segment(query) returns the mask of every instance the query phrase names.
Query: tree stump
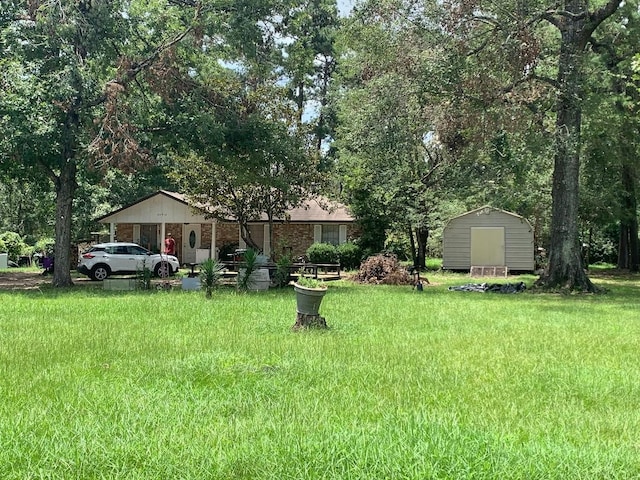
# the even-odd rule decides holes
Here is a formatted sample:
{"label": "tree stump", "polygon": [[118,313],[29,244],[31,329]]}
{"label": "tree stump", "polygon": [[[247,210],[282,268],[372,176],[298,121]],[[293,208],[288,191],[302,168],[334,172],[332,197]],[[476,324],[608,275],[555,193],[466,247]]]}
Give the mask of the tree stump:
{"label": "tree stump", "polygon": [[297,313],[297,318],[295,323],[292,328],[293,330],[297,330],[309,328],[317,328],[324,329],[328,328],[326,322],[325,318],[319,315],[305,314],[301,313]]}

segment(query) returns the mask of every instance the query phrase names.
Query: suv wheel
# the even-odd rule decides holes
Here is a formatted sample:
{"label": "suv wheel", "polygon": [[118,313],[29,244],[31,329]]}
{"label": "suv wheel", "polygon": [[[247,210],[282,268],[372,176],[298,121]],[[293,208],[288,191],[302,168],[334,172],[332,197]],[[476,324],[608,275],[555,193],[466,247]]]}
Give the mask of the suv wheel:
{"label": "suv wheel", "polygon": [[110,268],[105,265],[97,265],[92,268],[91,273],[91,278],[96,281],[101,281],[107,278],[110,274]]}
{"label": "suv wheel", "polygon": [[172,267],[168,262],[161,262],[163,261],[159,262],[155,268],[155,275],[162,278],[168,277],[172,275],[173,274]]}

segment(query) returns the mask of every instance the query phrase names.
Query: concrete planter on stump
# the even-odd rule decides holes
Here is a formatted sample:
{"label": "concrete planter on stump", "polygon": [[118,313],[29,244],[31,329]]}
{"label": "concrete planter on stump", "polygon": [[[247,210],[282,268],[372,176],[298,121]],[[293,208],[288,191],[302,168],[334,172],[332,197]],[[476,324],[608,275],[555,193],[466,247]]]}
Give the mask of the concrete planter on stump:
{"label": "concrete planter on stump", "polygon": [[311,327],[320,328],[328,328],[325,319],[319,315],[319,309],[323,298],[327,291],[326,286],[305,286],[298,283],[294,283],[294,289],[296,293],[297,317],[293,329],[298,329]]}

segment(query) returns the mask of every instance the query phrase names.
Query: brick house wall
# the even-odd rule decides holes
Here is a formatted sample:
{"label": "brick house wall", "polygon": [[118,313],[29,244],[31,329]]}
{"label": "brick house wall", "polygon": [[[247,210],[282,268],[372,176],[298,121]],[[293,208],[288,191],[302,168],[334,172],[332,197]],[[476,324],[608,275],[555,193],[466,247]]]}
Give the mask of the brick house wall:
{"label": "brick house wall", "polygon": [[117,224],[115,240],[119,242],[133,242],[133,224],[121,223],[123,224]]}
{"label": "brick house wall", "polygon": [[307,248],[313,243],[314,237],[314,228],[312,224],[274,224],[272,239],[273,237],[272,253],[277,256],[287,253],[290,253],[294,258],[305,255]]}
{"label": "brick house wall", "polygon": [[201,243],[200,248],[205,249],[211,249],[212,227],[212,223],[207,223],[205,224],[201,224]]}
{"label": "brick house wall", "polygon": [[[218,223],[216,226],[216,247],[220,253],[221,251],[238,248],[239,242],[239,227],[238,223]],[[221,260],[228,260],[228,258],[218,258]]]}
{"label": "brick house wall", "polygon": [[[291,254],[294,258],[305,255],[308,248],[314,241],[314,225],[299,223],[275,223],[273,229],[271,251],[272,257],[277,258],[286,253]],[[239,238],[238,223],[216,223],[216,247],[218,251],[231,248],[238,248]],[[171,232],[176,242],[178,258],[182,258],[182,235],[183,225],[178,223],[166,224],[166,233]],[[124,224],[117,224],[116,235],[116,241],[123,242],[133,242],[133,224]],[[212,223],[202,223],[201,228],[201,249],[211,249]],[[358,236],[359,230],[355,225],[347,224],[347,239],[352,240]],[[218,258],[223,261],[229,258]]]}

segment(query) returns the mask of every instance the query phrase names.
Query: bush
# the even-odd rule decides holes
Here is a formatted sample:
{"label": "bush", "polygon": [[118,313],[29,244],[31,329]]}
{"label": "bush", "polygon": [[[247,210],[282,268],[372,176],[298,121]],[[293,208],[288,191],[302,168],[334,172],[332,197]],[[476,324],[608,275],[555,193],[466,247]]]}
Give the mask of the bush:
{"label": "bush", "polygon": [[238,281],[238,287],[240,290],[247,291],[249,288],[252,273],[258,268],[258,252],[254,250],[249,248],[244,252],[243,259],[239,272]]}
{"label": "bush", "polygon": [[8,258],[13,261],[17,262],[19,258],[28,248],[28,246],[23,240],[18,233],[12,232],[6,232],[1,234],[0,235],[0,242],[4,243],[4,249],[2,249],[8,253]]}
{"label": "bush", "polygon": [[411,244],[408,235],[403,233],[389,232],[385,241],[384,252],[388,254],[394,255],[401,260],[409,260],[411,257]]}
{"label": "bush", "polygon": [[339,257],[340,263],[342,268],[348,270],[357,269],[360,265],[362,258],[362,252],[360,247],[356,244],[352,242],[348,242],[342,244],[337,247],[337,252]]}
{"label": "bush", "polygon": [[276,286],[280,288],[288,285],[290,280],[290,272],[292,263],[292,258],[290,254],[286,254],[281,256],[278,260],[276,264],[276,270],[274,276],[274,282]]}
{"label": "bush", "polygon": [[370,283],[392,285],[413,285],[413,279],[405,267],[402,266],[395,255],[377,255],[368,258],[361,264],[360,269],[355,278],[356,281],[363,283]]}
{"label": "bush", "polygon": [[42,253],[49,254],[53,253],[55,245],[55,239],[50,237],[46,237],[41,239],[36,242],[33,248],[34,253]]}
{"label": "bush", "polygon": [[221,275],[222,264],[215,260],[210,258],[201,263],[200,268],[200,274],[199,274],[201,283],[204,287],[206,298],[211,298],[213,291],[217,285],[218,282]]}
{"label": "bush", "polygon": [[306,254],[310,262],[315,263],[338,263],[339,261],[338,253],[336,248],[334,245],[326,243],[314,243],[307,249]]}
{"label": "bush", "polygon": [[238,248],[239,247],[237,243],[233,244],[226,244],[222,245],[219,250],[218,257],[221,261],[226,261],[230,260],[231,255],[235,253],[235,252]]}

